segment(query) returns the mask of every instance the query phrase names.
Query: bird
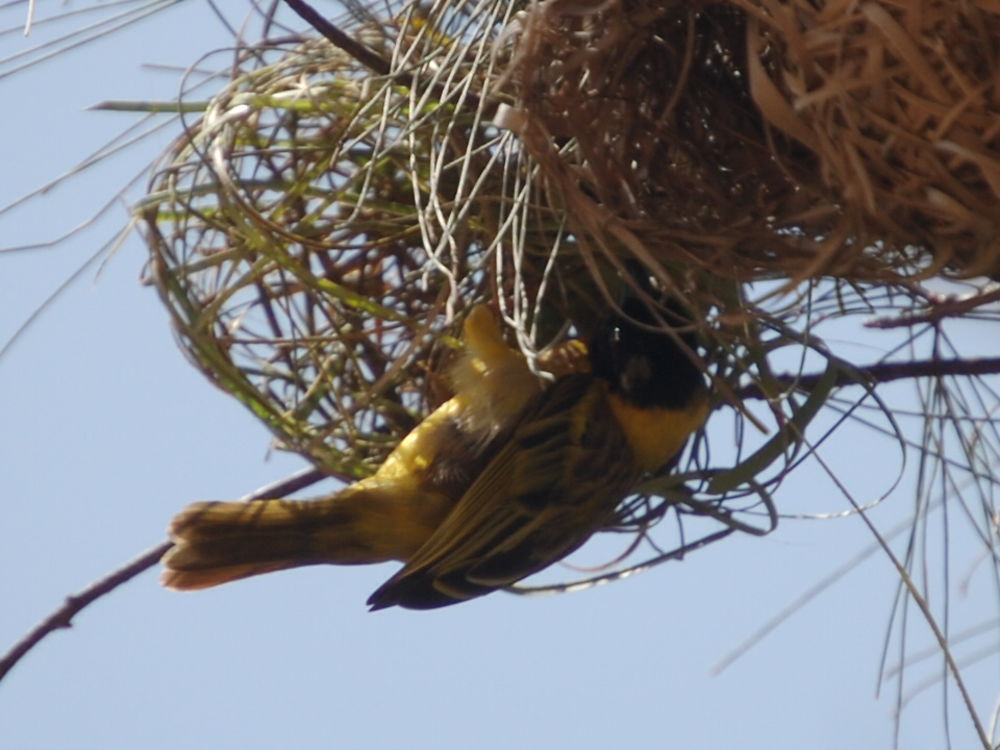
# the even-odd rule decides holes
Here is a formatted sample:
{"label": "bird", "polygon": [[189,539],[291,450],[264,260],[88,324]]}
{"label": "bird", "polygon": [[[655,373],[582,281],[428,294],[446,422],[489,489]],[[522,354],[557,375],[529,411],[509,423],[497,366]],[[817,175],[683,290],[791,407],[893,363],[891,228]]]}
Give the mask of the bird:
{"label": "bird", "polygon": [[[541,391],[543,383],[520,351],[507,346],[490,310],[484,305],[475,305],[463,323],[464,351],[447,373],[455,395],[430,414],[398,444],[374,474],[326,497],[304,500],[266,499],[243,502],[210,501],[193,503],[172,519],[168,532],[174,544],[163,556],[161,581],[167,588],[184,591],[201,589],[254,575],[311,564],[363,564],[408,559],[439,524],[492,455],[492,445],[502,442],[527,403]],[[536,367],[551,378],[585,366],[586,350],[577,339],[541,352]]]}
{"label": "bird", "polygon": [[455,394],[407,435],[375,474],[323,499],[194,503],[175,517],[169,529],[174,546],[164,557],[163,584],[178,590],[198,589],[265,572],[318,563],[359,564],[398,560],[404,565],[372,594],[367,603],[373,611],[386,608],[431,609],[463,602],[508,587],[566,557],[613,520],[616,508],[643,475],[665,467],[708,416],[708,392],[689,315],[675,299],[659,305],[647,278],[596,326],[586,345],[574,338],[549,360],[551,382],[537,377],[520,351],[507,346],[486,307],[473,308],[462,327],[466,351],[450,372]]}

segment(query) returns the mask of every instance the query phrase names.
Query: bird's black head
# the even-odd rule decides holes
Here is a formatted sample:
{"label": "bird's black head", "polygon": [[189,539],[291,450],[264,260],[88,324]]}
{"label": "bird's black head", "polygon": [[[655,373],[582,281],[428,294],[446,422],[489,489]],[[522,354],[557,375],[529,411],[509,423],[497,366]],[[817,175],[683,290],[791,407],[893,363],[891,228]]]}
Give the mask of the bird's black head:
{"label": "bird's black head", "polygon": [[[615,312],[597,327],[589,347],[592,372],[609,383],[612,391],[636,406],[679,409],[688,405],[693,395],[705,386],[702,372],[692,359],[697,343],[688,312],[675,300],[669,299],[654,307],[661,320],[680,329],[673,335],[663,331],[648,302],[633,294],[628,294],[620,307],[623,314]],[[650,290],[652,299],[656,300],[657,293]]]}

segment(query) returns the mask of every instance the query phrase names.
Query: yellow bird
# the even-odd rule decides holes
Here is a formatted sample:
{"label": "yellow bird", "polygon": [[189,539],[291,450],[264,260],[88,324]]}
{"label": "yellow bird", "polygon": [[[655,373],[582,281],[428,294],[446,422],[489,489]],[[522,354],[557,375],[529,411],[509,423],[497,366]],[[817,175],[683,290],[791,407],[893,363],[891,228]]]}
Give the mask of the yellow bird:
{"label": "yellow bird", "polygon": [[[165,586],[181,590],[199,589],[252,575],[310,564],[359,564],[398,560],[406,564],[368,599],[373,610],[395,605],[421,610],[448,605],[504,588],[568,555],[613,518],[615,508],[644,473],[663,467],[703,423],[707,413],[707,388],[694,356],[695,338],[675,303],[654,312],[638,296],[628,296],[619,315],[610,316],[593,334],[588,351],[573,341],[545,361],[557,379],[547,387],[531,372],[522,354],[506,345],[487,308],[473,308],[462,331],[467,351],[450,373],[456,395],[421,422],[373,475],[323,499],[196,503],[179,513],[169,528],[175,546],[163,557]],[[658,317],[682,329],[672,334],[651,329]]]}

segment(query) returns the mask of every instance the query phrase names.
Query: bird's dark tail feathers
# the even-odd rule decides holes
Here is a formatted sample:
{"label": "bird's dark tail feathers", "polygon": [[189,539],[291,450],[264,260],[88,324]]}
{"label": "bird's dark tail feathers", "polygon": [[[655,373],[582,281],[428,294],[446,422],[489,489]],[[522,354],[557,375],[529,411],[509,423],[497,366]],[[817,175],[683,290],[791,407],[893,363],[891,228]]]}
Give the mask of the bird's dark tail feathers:
{"label": "bird's dark tail feathers", "polygon": [[196,590],[263,573],[313,564],[362,564],[405,559],[426,540],[451,505],[434,496],[404,501],[397,491],[391,493],[378,486],[361,482],[329,497],[311,500],[270,499],[247,502],[200,502],[191,505],[174,518],[168,531],[175,545],[163,557],[162,584],[174,590]]}

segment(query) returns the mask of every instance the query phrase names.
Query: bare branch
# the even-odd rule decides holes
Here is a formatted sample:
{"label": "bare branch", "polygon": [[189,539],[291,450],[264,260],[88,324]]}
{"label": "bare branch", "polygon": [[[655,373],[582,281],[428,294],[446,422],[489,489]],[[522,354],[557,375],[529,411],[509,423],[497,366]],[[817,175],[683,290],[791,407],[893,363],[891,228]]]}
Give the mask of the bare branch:
{"label": "bare branch", "polygon": [[307,3],[297,0],[285,0],[286,4],[325,38],[337,47],[343,50],[370,69],[380,75],[387,75],[391,69],[389,63],[378,54],[344,32],[319,13]]}
{"label": "bare branch", "polygon": [[[837,376],[835,386],[862,385],[866,383],[872,385],[882,384],[898,380],[926,377],[965,376],[1000,374],[1000,357],[989,358],[966,358],[960,359],[881,363],[857,367],[853,373],[846,370]],[[776,384],[781,387],[803,391],[810,391],[816,387],[825,373],[803,375],[780,375],[775,378]],[[757,382],[734,391],[740,399],[759,399],[768,397]]]}
{"label": "bare branch", "polygon": [[[35,646],[49,634],[57,630],[71,627],[73,617],[90,604],[147,569],[155,565],[171,546],[173,542],[167,541],[148,550],[118,569],[91,584],[77,593],[68,596],[62,605],[37,625],[12,647],[0,660],[0,680]],[[325,474],[314,468],[307,468],[284,479],[261,488],[241,499],[250,500],[274,497],[283,497],[311,485],[324,478]]]}
{"label": "bare branch", "polygon": [[865,324],[867,328],[886,329],[931,324],[936,325],[946,318],[959,318],[968,317],[979,307],[1000,301],[1000,289],[995,288],[989,291],[980,291],[974,294],[962,296],[926,294],[926,299],[931,304],[927,307],[890,318],[878,318]]}

